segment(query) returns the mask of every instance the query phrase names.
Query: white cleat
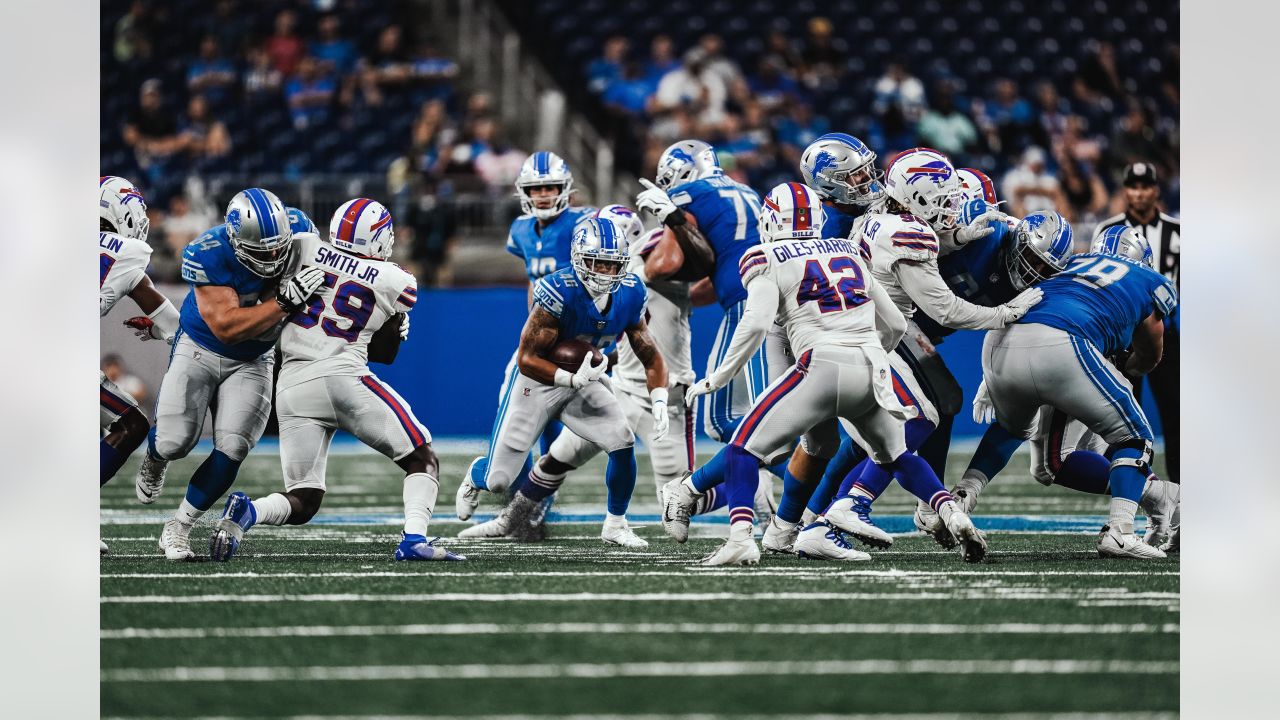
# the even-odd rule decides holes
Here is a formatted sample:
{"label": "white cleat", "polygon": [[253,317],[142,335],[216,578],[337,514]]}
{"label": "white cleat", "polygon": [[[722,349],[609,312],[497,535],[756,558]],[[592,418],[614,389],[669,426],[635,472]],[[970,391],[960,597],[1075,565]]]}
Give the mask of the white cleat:
{"label": "white cleat", "polygon": [[741,565],[750,566],[759,564],[761,552],[752,536],[745,539],[737,538],[731,538],[714,553],[701,561],[700,565],[707,566]]}
{"label": "white cleat", "polygon": [[1147,529],[1142,538],[1143,543],[1160,548],[1169,539],[1177,522],[1180,497],[1180,486],[1168,481],[1153,478],[1147,482],[1139,502],[1140,506],[1147,517]]}
{"label": "white cleat", "polygon": [[794,545],[801,526],[797,524],[788,523],[773,515],[766,526],[761,543],[765,551],[774,553],[789,554],[794,552]]}
{"label": "white cleat", "polygon": [[635,534],[626,521],[625,517],[619,517],[607,516],[601,531],[601,538],[605,543],[628,548],[644,549],[649,546],[648,542]]}
{"label": "white cleat", "polygon": [[160,495],[164,485],[168,461],[153,459],[148,452],[144,452],[142,461],[135,477],[135,494],[141,504],[152,504]]}
{"label": "white cleat", "polygon": [[483,457],[477,457],[472,462],[457,491],[455,502],[455,513],[458,520],[469,520],[473,515],[480,501],[482,490],[474,485],[471,480],[472,469]]}
{"label": "white cleat", "polygon": [[168,560],[174,561],[194,559],[195,555],[190,546],[189,536],[192,526],[184,525],[173,518],[171,518],[165,522],[158,546]]}
{"label": "white cleat", "polygon": [[767,523],[776,512],[777,506],[773,493],[774,479],[773,473],[761,467],[758,472],[759,481],[754,499],[754,508],[757,521],[763,525]]}
{"label": "white cleat", "polygon": [[108,546],[105,542],[100,540],[100,555],[104,555],[108,554],[109,550]]}
{"label": "white cleat", "polygon": [[821,520],[801,530],[794,544],[795,553],[802,558],[821,560],[850,561],[870,561],[872,555],[854,548],[842,531]]}
{"label": "white cleat", "polygon": [[803,513],[799,523],[800,527],[806,527],[817,521],[820,516],[810,509],[806,508]]}
{"label": "white cleat", "polygon": [[985,556],[987,548],[987,542],[984,534],[976,528],[968,515],[958,509],[951,513],[946,523],[946,530],[962,545],[964,561],[971,563],[980,563]]}
{"label": "white cleat", "polygon": [[494,539],[507,537],[511,526],[509,506],[501,511],[496,517],[490,520],[464,529],[456,536],[460,539]]}
{"label": "white cleat", "polygon": [[679,543],[687,542],[690,518],[696,509],[699,497],[682,481],[690,475],[686,475],[680,478],[674,479],[665,484],[662,489],[663,506],[662,513],[662,523],[664,531]]}
{"label": "white cleat", "polygon": [[1165,558],[1167,554],[1158,548],[1142,543],[1134,533],[1122,533],[1108,525],[1103,528],[1099,535],[1097,550],[1100,557],[1107,557],[1141,559],[1152,559]]}
{"label": "white cleat", "polygon": [[1173,530],[1168,541],[1159,548],[1167,554],[1175,554],[1179,552],[1180,546],[1180,526],[1176,526]]}
{"label": "white cleat", "polygon": [[958,507],[967,515],[971,515],[978,505],[978,490],[972,487],[957,486],[952,495]]}
{"label": "white cleat", "polygon": [[958,543],[937,513],[926,503],[919,501],[913,516],[913,523],[917,529],[933,538],[938,545],[945,549],[954,549]]}
{"label": "white cleat", "polygon": [[836,501],[827,511],[824,515],[825,520],[831,525],[845,532],[869,546],[885,550],[893,545],[893,538],[883,530],[870,523],[863,521],[853,509],[853,498],[847,496]]}

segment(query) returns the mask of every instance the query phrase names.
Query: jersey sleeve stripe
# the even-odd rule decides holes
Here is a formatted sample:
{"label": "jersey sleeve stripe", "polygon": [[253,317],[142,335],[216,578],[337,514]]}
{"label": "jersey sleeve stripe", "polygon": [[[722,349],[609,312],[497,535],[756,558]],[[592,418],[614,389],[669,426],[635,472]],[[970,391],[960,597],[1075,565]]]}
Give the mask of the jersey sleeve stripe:
{"label": "jersey sleeve stripe", "polygon": [[894,240],[893,245],[897,247],[901,247],[909,249],[936,252],[938,249],[936,245],[917,242],[905,242]]}
{"label": "jersey sleeve stripe", "polygon": [[416,298],[402,294],[398,297],[397,301],[408,308],[412,308],[416,303]]}

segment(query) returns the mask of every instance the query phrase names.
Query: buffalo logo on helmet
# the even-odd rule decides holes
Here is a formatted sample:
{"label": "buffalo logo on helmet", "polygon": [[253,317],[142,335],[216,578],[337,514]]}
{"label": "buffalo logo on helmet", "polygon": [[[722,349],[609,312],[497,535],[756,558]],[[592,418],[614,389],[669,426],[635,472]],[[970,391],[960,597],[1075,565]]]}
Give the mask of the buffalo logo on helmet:
{"label": "buffalo logo on helmet", "polygon": [[918,180],[928,178],[935,182],[939,182],[947,179],[952,175],[952,170],[949,164],[943,160],[936,160],[920,165],[907,168],[905,172],[908,176],[908,184],[912,184]]}

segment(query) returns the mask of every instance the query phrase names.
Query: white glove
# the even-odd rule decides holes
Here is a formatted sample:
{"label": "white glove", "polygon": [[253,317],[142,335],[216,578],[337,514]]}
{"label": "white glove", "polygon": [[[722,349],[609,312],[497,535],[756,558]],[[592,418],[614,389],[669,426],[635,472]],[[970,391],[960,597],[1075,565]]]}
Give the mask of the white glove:
{"label": "white glove", "polygon": [[276,297],[276,301],[282,310],[288,315],[298,311],[306,304],[310,297],[322,284],[324,280],[324,273],[319,267],[308,267],[295,275],[281,286]]}
{"label": "white glove", "polygon": [[1042,299],[1043,295],[1042,289],[1032,287],[1024,291],[1010,301],[998,307],[1005,325],[1011,324],[1022,318],[1029,310]]}
{"label": "white glove", "polygon": [[591,366],[592,353],[586,353],[578,370],[572,374],[560,368],[556,371],[553,381],[556,386],[580,389],[601,378],[607,369],[608,365],[608,359],[604,357],[598,366]]}
{"label": "white glove", "polygon": [[996,229],[989,224],[993,222],[1003,221],[1005,214],[993,208],[975,218],[969,224],[958,229],[954,235],[956,247],[961,247],[975,240],[991,235]]}
{"label": "white glove", "polygon": [[647,210],[657,217],[660,222],[665,222],[668,217],[679,209],[672,201],[667,193],[646,179],[640,177],[639,181],[646,189],[636,196],[636,208],[642,210]]}
{"label": "white glove", "polygon": [[650,391],[653,421],[653,432],[651,440],[655,442],[665,437],[668,433],[670,420],[668,413],[668,392],[666,388],[656,388]]}
{"label": "white glove", "polygon": [[685,401],[687,412],[694,409],[696,400],[699,396],[710,394],[719,388],[713,386],[709,379],[704,378],[693,383],[688,389],[685,396]]}
{"label": "white glove", "polygon": [[995,411],[984,379],[980,384],[972,404],[973,417],[974,421],[980,424],[992,424],[995,420]]}
{"label": "white glove", "polygon": [[403,314],[402,321],[399,331],[400,338],[402,342],[408,339],[410,323],[408,314]]}

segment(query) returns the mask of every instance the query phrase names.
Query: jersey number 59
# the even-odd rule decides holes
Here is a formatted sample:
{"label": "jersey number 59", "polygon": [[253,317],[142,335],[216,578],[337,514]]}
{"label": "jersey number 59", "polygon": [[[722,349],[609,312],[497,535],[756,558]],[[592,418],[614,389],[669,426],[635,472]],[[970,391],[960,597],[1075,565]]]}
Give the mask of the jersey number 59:
{"label": "jersey number 59", "polygon": [[[304,328],[311,328],[319,323],[323,331],[330,336],[340,338],[349,343],[355,342],[361,332],[369,322],[377,300],[372,289],[357,282],[348,280],[337,287],[331,304],[334,313],[349,323],[344,329],[338,320],[329,317],[321,317],[325,307],[324,299],[316,295],[310,301],[304,313],[297,314],[291,319],[292,323]],[[334,287],[338,276],[326,272],[323,285],[329,288]]]}
{"label": "jersey number 59", "polygon": [[805,272],[796,296],[797,304],[801,306],[810,301],[817,301],[821,313],[836,312],[852,309],[864,303],[869,299],[865,291],[865,282],[858,264],[849,256],[838,256],[830,259],[827,264],[830,275],[824,270],[820,260],[810,260],[806,262]]}

